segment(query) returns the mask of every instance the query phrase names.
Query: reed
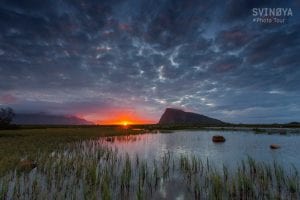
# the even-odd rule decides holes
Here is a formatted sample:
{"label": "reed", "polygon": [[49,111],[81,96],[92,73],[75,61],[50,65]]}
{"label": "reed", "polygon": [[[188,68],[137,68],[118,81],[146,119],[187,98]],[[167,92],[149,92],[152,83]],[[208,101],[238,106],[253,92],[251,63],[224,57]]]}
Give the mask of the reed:
{"label": "reed", "polygon": [[234,170],[225,165],[221,169],[217,169],[208,159],[204,161],[192,155],[182,154],[178,159],[169,152],[165,153],[161,158],[151,161],[142,159],[138,156],[131,157],[127,154],[120,153],[115,149],[109,148],[97,140],[83,140],[85,141],[71,143],[56,151],[39,153],[35,160],[37,167],[29,172],[25,171],[12,170],[0,179],[0,199],[97,199],[101,196],[101,199],[143,199],[164,198],[173,186],[178,185],[182,187],[172,190],[188,198],[201,199],[300,199],[299,174],[295,166],[287,170],[276,162],[269,164],[256,161],[250,157],[240,163]]}

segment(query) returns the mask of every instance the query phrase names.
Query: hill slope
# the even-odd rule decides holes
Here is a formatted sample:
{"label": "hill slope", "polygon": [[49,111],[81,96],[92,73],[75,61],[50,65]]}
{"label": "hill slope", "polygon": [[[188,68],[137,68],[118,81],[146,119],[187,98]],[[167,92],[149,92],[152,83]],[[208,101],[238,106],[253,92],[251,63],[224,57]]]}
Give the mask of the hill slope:
{"label": "hill slope", "polygon": [[43,113],[37,113],[35,114],[16,114],[15,119],[14,117],[13,123],[17,124],[32,125],[90,125],[94,123],[88,121],[84,119],[79,118],[75,116],[52,115],[51,115]]}
{"label": "hill slope", "polygon": [[186,112],[178,109],[168,108],[167,108],[161,117],[159,121],[159,124],[194,124],[213,125],[220,125],[225,124],[225,123],[217,119],[211,118],[204,115],[199,114],[190,112]]}

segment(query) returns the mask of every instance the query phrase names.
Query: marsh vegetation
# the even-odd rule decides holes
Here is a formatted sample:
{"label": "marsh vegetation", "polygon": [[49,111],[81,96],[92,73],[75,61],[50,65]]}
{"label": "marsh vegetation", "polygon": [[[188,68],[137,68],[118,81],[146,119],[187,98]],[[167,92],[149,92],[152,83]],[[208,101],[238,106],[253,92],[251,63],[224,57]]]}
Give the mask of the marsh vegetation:
{"label": "marsh vegetation", "polygon": [[0,179],[0,194],[2,199],[143,199],[184,197],[190,199],[299,199],[299,175],[296,167],[286,172],[278,163],[269,164],[258,162],[249,157],[238,165],[237,170],[231,171],[224,165],[222,170],[218,170],[207,160],[201,160],[194,156],[182,155],[179,159],[175,159],[170,153],[166,153],[158,160],[144,160],[138,157],[130,158],[127,153],[125,156],[119,154],[118,150],[106,147],[98,140],[90,140],[70,144],[59,150],[48,153],[41,153],[36,158],[37,167],[29,171],[14,169]]}
{"label": "marsh vegetation", "polygon": [[[147,157],[124,151],[120,148],[115,148],[112,144],[124,143],[130,146],[134,142],[141,141],[141,130],[128,130],[109,128],[103,132],[97,126],[92,129],[79,128],[78,132],[73,128],[69,130],[59,128],[51,131],[58,135],[46,138],[48,134],[44,135],[33,130],[29,131],[28,136],[23,136],[27,146],[39,136],[44,138],[49,143],[35,151],[31,147],[22,154],[14,155],[19,159],[16,165],[7,169],[0,179],[0,199],[135,199],[217,199],[300,199],[299,173],[296,165],[283,166],[275,160],[271,162],[263,162],[249,156],[242,160],[238,161],[234,168],[225,164],[217,165],[208,158],[204,159],[196,154],[186,153],[176,154],[168,149],[156,157]],[[18,164],[21,158],[26,161],[33,161],[28,168],[20,168]],[[83,130],[88,134],[84,138],[81,134]],[[51,146],[49,141],[56,141]],[[139,134],[134,137],[128,134]],[[109,136],[100,139],[99,136]],[[13,138],[5,135],[6,139]],[[42,129],[38,131],[50,131]],[[116,137],[111,135],[123,135]],[[19,145],[23,144],[19,141]]]}
{"label": "marsh vegetation", "polygon": [[6,173],[10,170],[14,168],[19,163],[20,159],[24,158],[34,160],[40,152],[50,153],[55,150],[63,148],[65,144],[72,142],[85,140],[90,139],[94,139],[105,136],[125,135],[142,133],[145,131],[141,130],[125,129],[121,127],[115,126],[24,126],[19,129],[13,130],[0,130],[0,176]]}

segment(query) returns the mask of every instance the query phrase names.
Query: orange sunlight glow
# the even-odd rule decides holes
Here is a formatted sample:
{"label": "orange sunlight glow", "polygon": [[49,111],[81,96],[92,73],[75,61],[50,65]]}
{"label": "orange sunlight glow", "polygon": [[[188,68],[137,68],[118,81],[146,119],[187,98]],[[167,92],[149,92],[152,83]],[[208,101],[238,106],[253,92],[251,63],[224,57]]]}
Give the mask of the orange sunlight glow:
{"label": "orange sunlight glow", "polygon": [[101,114],[96,113],[85,116],[84,117],[84,118],[93,122],[96,124],[101,125],[121,125],[125,127],[129,125],[138,124],[151,124],[156,122],[154,121],[146,118],[130,110],[123,109],[117,110],[111,110],[107,109],[107,110],[100,111]]}
{"label": "orange sunlight glow", "polygon": [[127,121],[123,121],[120,123],[124,126],[126,126],[130,123]]}

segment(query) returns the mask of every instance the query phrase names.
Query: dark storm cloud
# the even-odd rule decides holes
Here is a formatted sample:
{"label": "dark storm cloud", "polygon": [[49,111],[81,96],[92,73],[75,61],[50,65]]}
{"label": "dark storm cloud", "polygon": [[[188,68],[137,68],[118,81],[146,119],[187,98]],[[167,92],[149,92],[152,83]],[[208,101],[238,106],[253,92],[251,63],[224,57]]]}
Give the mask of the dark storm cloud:
{"label": "dark storm cloud", "polygon": [[246,26],[234,26],[236,27],[229,28],[225,30],[219,32],[218,36],[216,38],[216,43],[221,46],[219,47],[223,50],[227,51],[234,50],[242,48],[247,44],[253,40],[254,38],[259,36],[259,34],[250,30],[248,30]]}
{"label": "dark storm cloud", "polygon": [[[264,122],[281,122],[299,120],[299,110],[300,58],[299,9],[292,1],[239,1],[219,2],[215,0],[204,1],[192,0],[169,0],[157,1],[153,0],[101,1],[92,0],[38,1],[33,0],[25,1],[8,0],[0,2],[0,106],[10,105],[18,111],[45,111],[55,113],[80,114],[81,116],[100,115],[109,110],[116,109],[134,110],[156,121],[164,109],[169,106],[182,108],[219,118],[225,121]],[[266,25],[252,22],[252,11],[253,7],[292,7],[294,15],[286,23]],[[280,115],[284,111],[288,113]]]}
{"label": "dark storm cloud", "polygon": [[285,2],[278,0],[271,0],[273,1],[267,0],[228,0],[226,4],[224,12],[224,19],[227,21],[242,21],[252,16],[252,8],[271,8],[282,8],[290,7],[294,4],[292,0],[283,1]]}
{"label": "dark storm cloud", "polygon": [[252,64],[255,64],[263,62],[270,62],[270,59],[276,59],[276,57],[280,57],[283,53],[292,53],[300,47],[299,28],[298,26],[292,26],[294,27],[273,31],[271,32],[266,35],[261,36],[256,39],[247,50],[246,53],[247,60]]}
{"label": "dark storm cloud", "polygon": [[215,62],[212,68],[214,72],[219,73],[223,73],[235,70],[237,68],[241,65],[242,61],[242,59],[236,56],[225,56],[221,59]]}
{"label": "dark storm cloud", "polygon": [[[197,42],[199,34],[203,25],[208,23],[210,19],[210,14],[212,14],[214,10],[213,4],[216,2],[212,1],[207,1],[199,3],[200,2],[196,0],[192,0],[184,1],[177,0],[173,1],[166,1],[159,7],[158,12],[153,15],[151,22],[147,26],[147,31],[146,35],[147,39],[151,42],[155,42],[159,44],[164,48],[171,47],[179,43],[192,42]],[[157,8],[153,7],[147,9],[156,10]],[[147,13],[147,10],[143,12],[143,13]]]}

